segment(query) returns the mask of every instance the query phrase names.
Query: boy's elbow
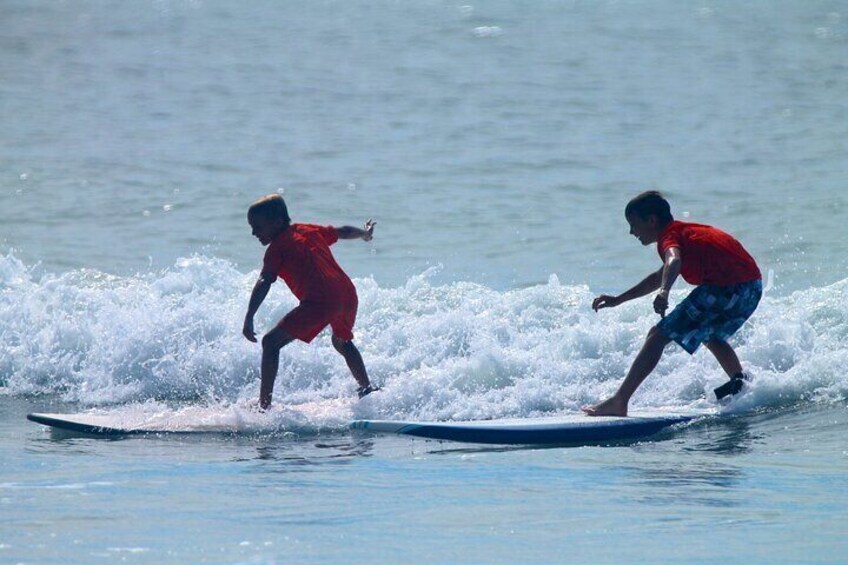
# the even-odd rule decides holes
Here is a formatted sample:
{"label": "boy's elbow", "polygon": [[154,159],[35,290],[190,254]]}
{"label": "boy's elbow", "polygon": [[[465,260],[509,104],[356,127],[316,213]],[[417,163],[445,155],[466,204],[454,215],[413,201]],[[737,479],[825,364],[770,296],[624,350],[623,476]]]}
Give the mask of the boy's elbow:
{"label": "boy's elbow", "polygon": [[276,276],[272,275],[273,274],[262,273],[257,281],[256,286],[258,288],[270,288],[270,287],[276,279]]}

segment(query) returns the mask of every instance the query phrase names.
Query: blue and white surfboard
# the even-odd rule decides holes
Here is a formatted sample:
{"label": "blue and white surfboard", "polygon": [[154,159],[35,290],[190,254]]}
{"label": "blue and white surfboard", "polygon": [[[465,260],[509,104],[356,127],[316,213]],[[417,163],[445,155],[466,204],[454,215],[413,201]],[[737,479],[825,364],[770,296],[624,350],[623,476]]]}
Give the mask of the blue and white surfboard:
{"label": "blue and white surfboard", "polygon": [[592,444],[621,441],[630,441],[649,437],[672,426],[689,422],[701,416],[697,414],[637,414],[626,417],[591,417],[581,414],[544,418],[443,422],[417,422],[366,420],[355,421],[351,425],[352,429],[378,433],[396,434],[438,440],[491,444],[528,444],[547,445]]}

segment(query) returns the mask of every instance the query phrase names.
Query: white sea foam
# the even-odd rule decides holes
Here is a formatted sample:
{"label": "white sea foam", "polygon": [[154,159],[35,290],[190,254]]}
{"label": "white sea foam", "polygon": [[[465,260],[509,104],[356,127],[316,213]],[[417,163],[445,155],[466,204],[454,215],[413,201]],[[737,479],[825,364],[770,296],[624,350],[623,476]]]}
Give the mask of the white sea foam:
{"label": "white sea foam", "polygon": [[[261,427],[334,427],[353,417],[461,419],[540,415],[576,409],[614,392],[655,319],[647,302],[637,301],[595,314],[590,307],[593,294],[586,286],[565,286],[552,276],[547,284],[503,292],[466,282],[436,285],[430,270],[395,288],[382,288],[371,279],[355,280],[361,299],[355,337],[373,380],[385,389],[361,402],[334,401],[353,397],[355,383],[324,333],[310,345],[292,344],[283,351],[276,391],[278,410]],[[0,387],[14,396],[53,394],[86,407],[133,409],[148,416],[169,407],[211,407],[210,418],[255,418],[251,408],[258,392],[260,348],[239,334],[247,299],[256,273],[244,274],[222,259],[200,256],[180,260],[166,271],[121,278],[86,269],[59,275],[41,273],[10,255],[0,258]],[[756,377],[750,393],[734,404],[733,411],[802,403],[843,403],[848,395],[848,378],[842,369],[848,362],[847,279],[828,287],[808,289],[785,297],[767,296],[752,320],[733,338],[740,356]],[[726,379],[714,359],[703,350],[692,356],[671,345],[656,371],[634,397],[633,407],[699,409],[710,407],[711,389]],[[296,303],[285,287],[276,284],[257,317],[257,330],[267,329]],[[299,403],[309,410],[288,410]]]}

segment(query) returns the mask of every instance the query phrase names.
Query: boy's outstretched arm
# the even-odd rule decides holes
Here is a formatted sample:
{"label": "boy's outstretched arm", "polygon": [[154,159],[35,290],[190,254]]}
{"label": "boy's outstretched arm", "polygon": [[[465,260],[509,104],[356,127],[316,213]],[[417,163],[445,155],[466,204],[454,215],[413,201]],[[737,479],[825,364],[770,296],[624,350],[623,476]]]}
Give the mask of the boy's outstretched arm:
{"label": "boy's outstretched arm", "polygon": [[345,226],[337,228],[337,232],[339,239],[361,239],[365,241],[370,241],[373,237],[373,231],[376,224],[371,218],[365,224],[364,229],[362,229],[350,226]]}
{"label": "boy's outstretched arm", "polygon": [[605,308],[615,307],[623,303],[649,294],[660,288],[662,281],[662,277],[665,266],[664,267],[649,275],[638,284],[618,296],[602,295],[594,299],[592,306],[595,311]]}
{"label": "boy's outstretched arm", "polygon": [[257,340],[254,329],[254,318],[255,314],[266,297],[271,286],[276,278],[273,274],[261,273],[252,291],[247,312],[245,318],[243,328],[243,335],[250,341],[255,343]]}

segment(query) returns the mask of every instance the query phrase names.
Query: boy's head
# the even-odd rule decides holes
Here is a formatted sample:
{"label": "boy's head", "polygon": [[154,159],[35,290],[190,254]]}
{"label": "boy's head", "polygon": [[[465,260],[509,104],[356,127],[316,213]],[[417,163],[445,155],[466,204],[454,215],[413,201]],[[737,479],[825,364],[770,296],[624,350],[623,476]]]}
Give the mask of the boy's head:
{"label": "boy's head", "polygon": [[288,228],[291,222],[285,202],[279,194],[270,194],[261,198],[251,205],[248,211],[248,221],[252,229],[252,233],[263,245],[267,245],[282,231]]}
{"label": "boy's head", "polygon": [[664,228],[673,220],[669,204],[659,191],[646,191],[633,198],[627,205],[625,209],[625,216],[630,226],[630,233],[639,239],[643,245],[648,245],[657,241]]}

